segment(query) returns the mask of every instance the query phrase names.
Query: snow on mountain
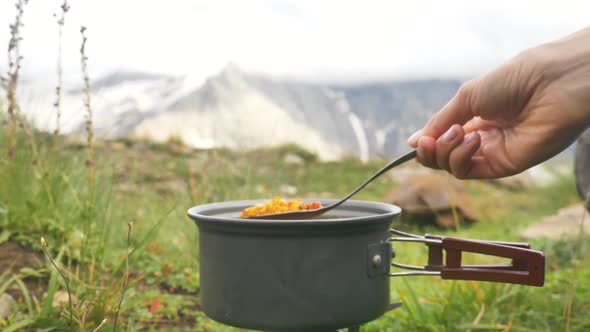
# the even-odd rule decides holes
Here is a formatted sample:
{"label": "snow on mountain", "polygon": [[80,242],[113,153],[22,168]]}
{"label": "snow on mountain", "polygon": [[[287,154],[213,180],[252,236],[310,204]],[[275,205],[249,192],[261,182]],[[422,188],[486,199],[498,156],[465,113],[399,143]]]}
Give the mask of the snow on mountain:
{"label": "snow on mountain", "polygon": [[[136,72],[117,72],[90,83],[95,132],[97,136],[108,137],[131,136],[163,141],[176,136],[187,144],[199,148],[226,147],[236,149],[246,149],[290,143],[296,143],[328,160],[346,157],[357,157],[365,160],[377,156],[395,156],[407,150],[406,138],[419,127],[454,94],[461,82],[453,80],[396,81],[342,86],[321,85],[277,79],[245,72],[230,64],[218,74],[203,81],[190,76],[177,77]],[[41,89],[25,82],[19,91],[23,110],[40,129],[52,130],[55,126],[54,94],[52,88]],[[66,89],[62,98],[62,117],[61,126],[63,132],[82,132],[85,118],[81,90]]]}
{"label": "snow on mountain", "polygon": [[310,126],[304,121],[298,121],[285,109],[252,86],[236,71],[231,69],[208,81],[203,86],[170,106],[167,111],[152,113],[137,122],[130,134],[139,137],[148,137],[162,142],[172,136],[178,136],[186,143],[196,147],[207,148],[223,146],[235,149],[244,149],[295,142],[310,149],[328,159],[338,159],[346,153],[342,147],[326,139],[321,133]]}

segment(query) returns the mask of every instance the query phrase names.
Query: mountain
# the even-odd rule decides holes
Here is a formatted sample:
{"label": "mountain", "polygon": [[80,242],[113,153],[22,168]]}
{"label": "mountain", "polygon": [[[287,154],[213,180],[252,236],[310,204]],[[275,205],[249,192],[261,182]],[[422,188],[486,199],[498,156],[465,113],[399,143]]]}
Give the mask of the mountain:
{"label": "mountain", "polygon": [[[295,142],[327,160],[347,157],[357,157],[365,160],[377,156],[393,157],[407,150],[406,138],[425,123],[430,115],[446,103],[454,94],[461,82],[457,80],[430,80],[396,81],[347,85],[324,85],[286,80],[245,72],[233,65],[229,65],[219,73],[202,82],[187,76],[180,77],[134,72],[116,72],[90,83],[95,133],[103,137],[131,136],[163,141],[175,136],[190,146],[201,148],[226,147],[234,149],[247,149]],[[62,127],[64,132],[82,131],[85,115],[82,102],[82,90],[66,90],[62,100]],[[40,128],[49,130],[55,126],[55,112],[50,106],[56,96],[37,94],[22,107]]]}

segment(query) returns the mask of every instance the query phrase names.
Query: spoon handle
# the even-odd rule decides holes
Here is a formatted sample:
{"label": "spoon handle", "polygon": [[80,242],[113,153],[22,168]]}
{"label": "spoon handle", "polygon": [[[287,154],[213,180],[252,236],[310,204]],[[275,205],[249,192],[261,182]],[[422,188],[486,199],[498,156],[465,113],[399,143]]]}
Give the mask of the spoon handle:
{"label": "spoon handle", "polygon": [[416,149],[410,152],[389,163],[369,178],[362,184],[343,199],[336,203],[328,206],[331,209],[336,207],[340,205],[358,192],[371,182],[376,178],[385,173],[391,169],[399,165],[415,158],[416,156]]}

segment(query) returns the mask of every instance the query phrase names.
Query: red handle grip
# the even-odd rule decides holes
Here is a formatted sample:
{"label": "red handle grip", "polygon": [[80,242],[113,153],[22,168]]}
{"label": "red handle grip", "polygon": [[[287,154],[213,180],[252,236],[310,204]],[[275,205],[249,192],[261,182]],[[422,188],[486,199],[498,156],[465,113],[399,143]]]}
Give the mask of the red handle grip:
{"label": "red handle grip", "polygon": [[[545,258],[542,252],[530,249],[529,245],[525,243],[496,242],[428,235],[424,238],[441,240],[441,243],[427,243],[429,250],[428,265],[425,266],[426,270],[435,271],[441,271],[441,279],[474,280],[509,283],[536,286],[544,285]],[[510,265],[461,265],[463,251],[513,259]],[[443,265],[443,249],[446,253],[445,262]]]}

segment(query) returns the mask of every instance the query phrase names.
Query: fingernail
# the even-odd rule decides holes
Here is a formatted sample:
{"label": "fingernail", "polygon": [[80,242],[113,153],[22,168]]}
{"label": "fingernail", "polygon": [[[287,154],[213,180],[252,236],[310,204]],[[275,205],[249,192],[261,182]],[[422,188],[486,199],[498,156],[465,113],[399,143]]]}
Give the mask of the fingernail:
{"label": "fingernail", "polygon": [[422,131],[423,130],[418,130],[409,137],[407,141],[410,144],[415,144],[416,142],[416,141],[420,135],[420,134]]}
{"label": "fingernail", "polygon": [[477,134],[475,132],[471,132],[473,133],[470,133],[466,136],[465,137],[463,143],[466,144],[471,144],[475,142]]}
{"label": "fingernail", "polygon": [[441,138],[442,142],[446,143],[450,143],[456,138],[458,134],[456,128],[455,130],[455,126],[450,127]]}

